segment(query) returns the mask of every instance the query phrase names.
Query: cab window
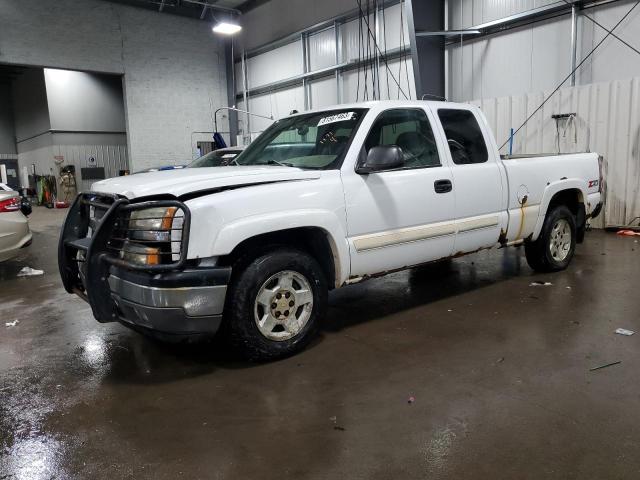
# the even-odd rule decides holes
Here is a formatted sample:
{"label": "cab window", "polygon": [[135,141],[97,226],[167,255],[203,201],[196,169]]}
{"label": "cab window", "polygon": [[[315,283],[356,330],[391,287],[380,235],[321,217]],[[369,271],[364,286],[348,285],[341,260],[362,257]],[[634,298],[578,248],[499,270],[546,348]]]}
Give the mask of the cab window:
{"label": "cab window", "polygon": [[420,168],[440,166],[440,161],[433,132],[426,114],[422,109],[392,109],[384,112],[377,118],[372,127],[365,142],[365,150],[367,154],[372,147],[379,146],[399,146],[402,150],[405,162],[404,168]]}
{"label": "cab window", "polygon": [[438,109],[438,115],[445,133],[453,162],[458,165],[482,163],[486,162],[488,158],[488,153],[484,137],[474,114],[468,110],[444,109]]}

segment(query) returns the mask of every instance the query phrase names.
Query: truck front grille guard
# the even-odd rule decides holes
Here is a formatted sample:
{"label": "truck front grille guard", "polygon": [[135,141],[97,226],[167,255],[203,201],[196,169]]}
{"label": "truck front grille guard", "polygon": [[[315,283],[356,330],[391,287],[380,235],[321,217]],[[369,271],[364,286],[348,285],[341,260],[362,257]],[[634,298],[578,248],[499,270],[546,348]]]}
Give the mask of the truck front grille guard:
{"label": "truck front grille guard", "polygon": [[[67,292],[78,294],[91,305],[94,315],[99,321],[106,322],[116,320],[118,315],[116,307],[110,296],[110,291],[108,283],[109,269],[113,266],[131,270],[153,272],[170,271],[182,268],[186,264],[189,237],[190,211],[183,203],[176,200],[162,200],[131,203],[128,199],[114,195],[94,193],[85,193],[77,196],[69,211],[61,232],[58,249],[58,263],[63,284]],[[139,265],[121,258],[126,249],[130,229],[128,223],[131,212],[156,207],[176,207],[182,214],[179,248],[171,248],[176,242],[172,237],[168,243],[169,249],[158,252],[163,263],[155,265]],[[95,214],[91,217],[91,208]]]}

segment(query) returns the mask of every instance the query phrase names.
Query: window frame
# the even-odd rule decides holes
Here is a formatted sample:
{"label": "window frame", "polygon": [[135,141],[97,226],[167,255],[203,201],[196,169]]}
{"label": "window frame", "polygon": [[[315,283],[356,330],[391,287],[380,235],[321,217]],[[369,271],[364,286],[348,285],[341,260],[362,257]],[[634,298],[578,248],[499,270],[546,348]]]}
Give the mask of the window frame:
{"label": "window frame", "polygon": [[[437,118],[442,132],[443,138],[452,166],[461,166],[482,165],[490,163],[489,143],[487,141],[487,137],[480,121],[474,110],[468,108],[444,107],[435,108],[435,115]],[[449,139],[447,136],[445,128],[439,113],[441,111],[449,111],[466,112],[471,115],[475,121],[485,147],[486,156],[485,160],[481,162],[461,163],[455,162],[453,155],[449,146]]]}
{"label": "window frame", "polygon": [[358,158],[354,165],[354,170],[356,173],[366,160],[367,153],[365,149],[367,140],[378,120],[385,114],[392,111],[417,111],[423,114],[430,127],[436,147],[439,163],[435,165],[428,165],[409,167],[401,167],[375,171],[370,173],[369,174],[423,169],[439,168],[444,166],[442,155],[434,126],[434,122],[430,119],[429,113],[426,109],[418,106],[413,106],[411,107],[397,107],[389,108],[378,113],[372,122],[363,140],[363,143],[358,154]]}

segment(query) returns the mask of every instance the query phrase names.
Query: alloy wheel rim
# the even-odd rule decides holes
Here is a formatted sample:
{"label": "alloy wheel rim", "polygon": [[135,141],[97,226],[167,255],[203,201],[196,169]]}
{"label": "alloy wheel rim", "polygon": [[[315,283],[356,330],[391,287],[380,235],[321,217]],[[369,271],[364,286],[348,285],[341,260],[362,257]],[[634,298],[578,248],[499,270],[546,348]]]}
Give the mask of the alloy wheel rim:
{"label": "alloy wheel rim", "polygon": [[571,229],[569,223],[566,219],[558,219],[551,230],[549,245],[549,250],[552,257],[555,261],[561,262],[565,260],[569,254],[571,248],[572,238]]}
{"label": "alloy wheel rim", "polygon": [[278,341],[283,341],[293,338],[301,332],[309,321],[313,308],[313,294],[310,283],[305,276],[295,271],[286,270],[274,274],[262,284],[254,302],[254,316],[256,324],[261,334],[269,340]]}

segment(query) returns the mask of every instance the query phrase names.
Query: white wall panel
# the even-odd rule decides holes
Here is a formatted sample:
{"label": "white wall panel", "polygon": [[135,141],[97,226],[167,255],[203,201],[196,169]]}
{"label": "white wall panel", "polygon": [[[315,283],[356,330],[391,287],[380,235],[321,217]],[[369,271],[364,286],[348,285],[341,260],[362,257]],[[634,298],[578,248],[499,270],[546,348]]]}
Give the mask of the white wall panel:
{"label": "white wall panel", "polygon": [[256,56],[247,60],[247,68],[248,84],[249,88],[254,88],[274,82],[303,74],[302,47],[301,41],[299,40]]}
{"label": "white wall panel", "polygon": [[[384,17],[386,24],[386,48],[389,50],[396,49],[402,45],[409,46],[409,36],[405,2],[385,8]],[[385,45],[385,33],[382,21],[382,14],[379,18],[380,26],[380,33],[381,39],[379,48],[383,49]],[[404,36],[404,43],[402,43],[402,33]],[[402,12],[402,24],[401,21],[401,10]]]}
{"label": "white wall panel", "polygon": [[[585,64],[584,68],[586,81],[597,82],[640,76],[640,56],[616,39],[610,36]],[[621,1],[613,4],[585,11],[597,21],[608,28],[612,28],[627,12],[632,7],[634,2],[626,1]],[[637,48],[640,48],[640,8],[636,8],[622,24],[614,31],[617,35]],[[582,45],[582,54],[586,55],[594,46],[602,40],[607,33],[587,19],[583,19],[581,27],[585,30]]]}
{"label": "white wall panel", "polygon": [[[446,55],[448,59],[447,78],[448,97],[453,100],[467,101],[473,98],[489,98],[554,88],[570,73],[571,20],[569,14],[548,20],[476,40],[471,39],[448,46]],[[578,85],[640,76],[640,60],[638,54],[613,37],[609,37],[582,66],[576,75]],[[504,0],[449,0],[449,29],[467,27],[556,2],[545,0],[508,1]],[[578,63],[599,43],[607,33],[580,14],[578,20]],[[632,0],[622,0],[613,4],[588,9],[583,12],[610,29],[634,6]],[[636,9],[616,30],[616,34],[634,46],[640,45],[640,9]]]}
{"label": "white wall panel", "polygon": [[447,47],[448,63],[448,73],[447,78],[449,99],[464,101],[474,98],[489,98],[506,95],[512,95],[555,87],[570,72],[570,17],[561,18],[538,23],[526,28],[513,30],[508,33],[496,35]]}
{"label": "white wall panel", "polygon": [[330,28],[309,36],[308,41],[309,67],[311,71],[319,70],[336,64],[336,45],[335,32],[333,27]]}
{"label": "white wall panel", "polygon": [[554,0],[447,0],[449,9],[449,29],[459,29],[466,28],[495,20],[543,6],[556,3],[563,3],[562,1]]}
{"label": "white wall panel", "polygon": [[310,83],[310,99],[311,108],[315,109],[337,104],[337,83],[334,76],[323,78]]}
{"label": "white wall panel", "polygon": [[[293,110],[304,111],[304,96],[302,87],[300,86],[273,92],[269,94],[254,96],[249,98],[249,111],[256,114],[267,116],[273,116],[274,120],[287,116]],[[250,117],[251,129],[251,134],[254,135],[263,131],[272,124],[271,120],[255,117]]]}
{"label": "white wall panel", "polygon": [[[640,78],[563,88],[545,105],[515,137],[513,153],[567,153],[585,151],[594,151],[604,156],[607,163],[607,183],[608,187],[604,215],[595,221],[595,226],[627,224],[633,217],[640,216]],[[515,96],[486,99],[471,102],[482,108],[500,146],[508,139],[510,127],[517,128],[534,109],[538,107],[550,91]],[[555,122],[550,116],[555,113],[577,113],[575,122],[567,124],[561,120],[559,136]],[[507,153],[507,145],[500,152]]]}

